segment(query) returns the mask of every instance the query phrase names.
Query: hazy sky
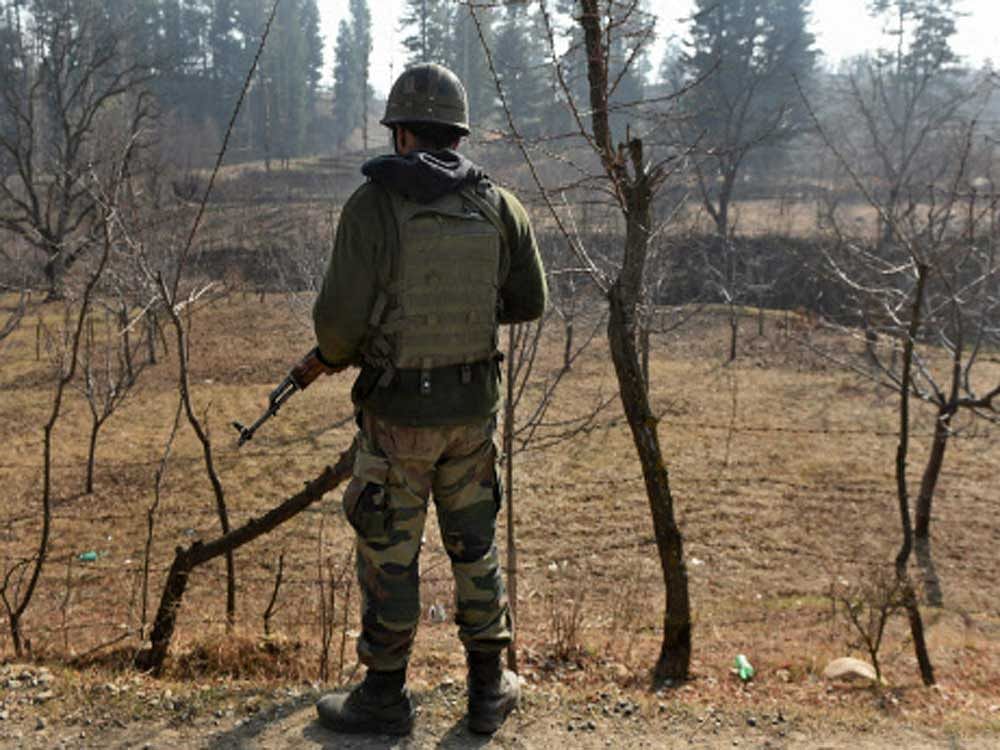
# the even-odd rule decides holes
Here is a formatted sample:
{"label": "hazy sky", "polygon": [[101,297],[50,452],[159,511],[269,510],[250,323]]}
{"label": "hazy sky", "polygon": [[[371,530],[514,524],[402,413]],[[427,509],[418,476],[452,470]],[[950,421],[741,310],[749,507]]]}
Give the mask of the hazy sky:
{"label": "hazy sky", "polygon": [[[813,0],[811,29],[817,38],[817,45],[829,59],[838,60],[878,46],[881,38],[879,25],[870,19],[865,12],[866,0]],[[403,0],[368,0],[372,10],[374,46],[372,60],[372,85],[381,95],[387,91],[395,74],[400,73],[406,52],[400,46],[399,20],[404,6]],[[958,7],[967,15],[959,21],[955,45],[958,52],[977,64],[987,59],[1000,57],[1000,0],[958,0]],[[663,48],[669,38],[683,38],[688,24],[685,19],[693,5],[692,0],[649,0],[649,7],[659,12],[659,46],[654,50],[653,63],[658,67]],[[337,25],[347,13],[348,0],[318,0],[326,44],[326,79],[330,79]]]}

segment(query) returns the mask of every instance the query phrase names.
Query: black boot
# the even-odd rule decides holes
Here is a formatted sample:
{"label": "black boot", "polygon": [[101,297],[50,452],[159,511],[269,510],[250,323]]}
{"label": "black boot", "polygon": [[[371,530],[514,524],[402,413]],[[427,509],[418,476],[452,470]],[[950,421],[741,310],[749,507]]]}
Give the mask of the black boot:
{"label": "black boot", "polygon": [[468,726],[471,731],[483,734],[492,734],[499,728],[506,718],[517,705],[520,693],[519,680],[516,674],[509,670],[503,669],[500,652],[481,652],[469,651],[468,656]]}
{"label": "black boot", "polygon": [[365,680],[348,693],[334,693],[321,698],[316,705],[320,723],[325,727],[337,732],[403,735],[411,733],[415,714],[409,692],[405,686],[405,669],[389,672],[367,671]]}

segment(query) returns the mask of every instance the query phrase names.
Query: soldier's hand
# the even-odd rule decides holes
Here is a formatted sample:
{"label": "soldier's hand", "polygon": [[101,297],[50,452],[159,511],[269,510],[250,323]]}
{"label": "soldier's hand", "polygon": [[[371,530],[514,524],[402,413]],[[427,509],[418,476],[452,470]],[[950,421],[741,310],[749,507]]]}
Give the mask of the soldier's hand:
{"label": "soldier's hand", "polygon": [[291,371],[289,376],[299,390],[304,390],[321,375],[334,373],[343,368],[331,368],[320,359],[318,347],[310,351]]}

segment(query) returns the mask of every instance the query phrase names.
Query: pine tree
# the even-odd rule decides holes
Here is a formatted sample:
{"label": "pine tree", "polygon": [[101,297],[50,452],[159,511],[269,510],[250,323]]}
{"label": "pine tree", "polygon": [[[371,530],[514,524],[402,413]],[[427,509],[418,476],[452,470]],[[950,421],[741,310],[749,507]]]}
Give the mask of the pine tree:
{"label": "pine tree", "polygon": [[[0,78],[7,89],[7,96],[0,97],[0,143],[15,143],[17,128],[17,113],[12,103],[22,99],[28,83],[26,67],[23,63],[21,44],[22,38],[19,25],[20,19],[15,16],[16,9],[12,4],[4,3],[0,8]],[[15,160],[7,149],[0,148],[0,179],[5,179],[13,169]]]}
{"label": "pine tree", "polygon": [[269,111],[272,128],[274,150],[287,167],[289,158],[301,154],[306,129],[308,90],[307,48],[304,30],[301,23],[302,0],[285,0],[278,8],[271,34],[269,46],[265,50],[271,81],[269,92]]}
{"label": "pine tree", "polygon": [[356,116],[362,130],[363,148],[367,151],[369,144],[368,132],[369,104],[371,100],[370,75],[370,59],[372,47],[371,18],[367,0],[350,0],[352,31],[351,63],[356,79],[355,84],[359,107]]}
{"label": "pine tree", "polygon": [[525,135],[538,136],[543,128],[543,118],[550,106],[551,96],[547,81],[549,69],[543,55],[544,47],[536,43],[540,31],[538,17],[522,5],[509,5],[497,28],[494,55],[494,63],[510,109],[519,129]]}
{"label": "pine tree", "polygon": [[[269,161],[270,155],[268,136],[269,132],[267,93],[270,85],[268,76],[269,67],[263,58],[258,65],[248,91],[246,101],[237,126],[238,142],[247,152],[255,155],[263,153]],[[235,32],[239,45],[234,57],[236,69],[244,76],[249,69],[266,20],[264,0],[235,0],[234,10]],[[232,101],[225,109],[232,111]],[[219,124],[224,125],[224,120],[220,118]]]}
{"label": "pine tree", "polygon": [[372,94],[369,82],[370,58],[372,42],[371,31],[371,20],[367,0],[350,0],[350,17],[341,21],[338,33],[333,73],[334,83],[333,117],[334,121],[334,140],[337,147],[342,147],[354,131],[361,127],[364,147],[368,148],[368,109]]}
{"label": "pine tree", "polygon": [[353,29],[348,20],[342,19],[339,25],[335,51],[335,62],[333,72],[333,139],[336,146],[341,149],[357,126],[357,114],[360,108],[360,93],[355,75],[353,52],[354,48]]}
{"label": "pine tree", "polygon": [[958,59],[951,45],[952,38],[956,32],[957,11],[954,6],[954,0],[869,0],[869,12],[877,19],[883,21],[886,33],[895,38],[896,43],[892,49],[881,49],[878,54],[879,59],[893,70],[895,75],[916,78],[934,75],[952,66]]}
{"label": "pine tree", "polygon": [[324,56],[323,52],[324,40],[320,32],[320,17],[316,0],[304,0],[301,13],[301,22],[305,43],[305,59],[308,94],[308,100],[307,104],[310,117],[315,113],[315,103],[324,63]]}
{"label": "pine tree", "polygon": [[153,88],[162,107],[166,110],[180,111],[188,119],[199,119],[213,114],[211,91],[206,87],[205,69],[208,57],[205,48],[204,28],[208,25],[208,9],[201,0],[185,2],[181,0],[142,0],[121,11],[109,8],[109,12],[124,12],[124,18],[131,18],[133,27],[138,24],[144,27],[142,45],[134,47],[136,54],[152,59],[158,71]]}
{"label": "pine tree", "polygon": [[209,50],[212,60],[213,77],[219,80],[235,80],[239,73],[239,43],[236,38],[237,22],[237,10],[234,0],[213,0],[208,35]]}
{"label": "pine tree", "polygon": [[406,7],[402,21],[402,28],[411,32],[402,41],[408,52],[407,65],[430,62],[447,65],[451,56],[451,28],[453,4],[450,0],[407,0]]}
{"label": "pine tree", "polygon": [[[478,30],[468,7],[458,3],[453,9],[451,24],[453,30],[450,45],[450,56],[447,64],[459,77],[467,90],[470,122],[476,127],[482,127],[489,118],[495,117],[497,106],[495,84],[489,68]],[[476,11],[487,45],[494,50],[496,44],[492,10],[487,7]]]}

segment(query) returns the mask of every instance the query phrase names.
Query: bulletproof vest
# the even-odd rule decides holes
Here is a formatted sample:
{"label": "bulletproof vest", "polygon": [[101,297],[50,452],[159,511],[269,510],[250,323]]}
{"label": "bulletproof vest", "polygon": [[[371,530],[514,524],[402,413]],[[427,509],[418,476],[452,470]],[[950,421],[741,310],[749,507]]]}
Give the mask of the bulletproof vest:
{"label": "bulletproof vest", "polygon": [[452,365],[466,365],[492,358],[497,352],[499,288],[507,272],[508,260],[499,215],[495,206],[496,192],[485,185],[449,193],[430,203],[420,203],[406,199],[394,191],[390,192],[398,233],[398,251],[391,259],[384,287],[379,292],[370,322],[371,330],[365,350],[366,360],[384,369],[383,384],[387,384],[396,368],[422,370],[421,390],[430,390],[429,374],[432,369]]}

